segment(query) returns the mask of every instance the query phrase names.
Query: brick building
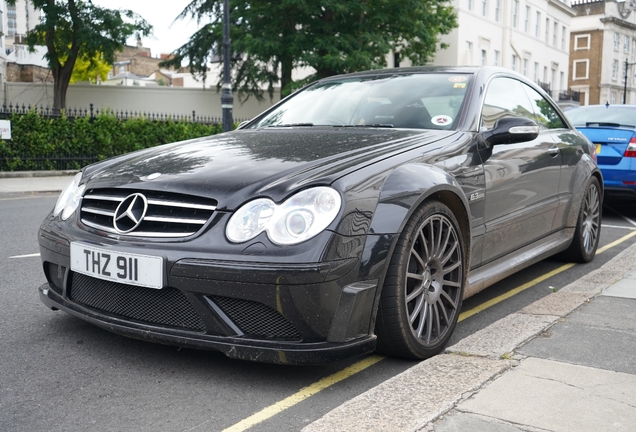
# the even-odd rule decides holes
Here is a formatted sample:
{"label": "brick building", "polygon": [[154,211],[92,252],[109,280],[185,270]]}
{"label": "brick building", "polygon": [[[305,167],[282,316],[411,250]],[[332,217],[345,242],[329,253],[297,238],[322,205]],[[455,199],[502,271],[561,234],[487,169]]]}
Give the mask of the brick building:
{"label": "brick building", "polygon": [[[581,93],[580,99],[581,105],[598,104],[622,104],[625,91],[626,103],[636,104],[636,81],[634,77],[636,58],[636,14],[631,5],[632,1],[598,0],[572,0],[572,8],[576,11],[576,15],[572,20],[570,38],[570,71],[569,84],[572,89]],[[627,71],[625,67],[626,60],[628,65]],[[627,72],[627,81],[624,80]]]}
{"label": "brick building", "polygon": [[165,56],[161,58],[152,57],[150,49],[142,46],[139,40],[137,46],[125,46],[122,52],[118,53],[112,70],[109,74],[109,78],[116,76],[125,72],[129,72],[142,77],[147,77],[160,70],[159,63],[165,59]]}

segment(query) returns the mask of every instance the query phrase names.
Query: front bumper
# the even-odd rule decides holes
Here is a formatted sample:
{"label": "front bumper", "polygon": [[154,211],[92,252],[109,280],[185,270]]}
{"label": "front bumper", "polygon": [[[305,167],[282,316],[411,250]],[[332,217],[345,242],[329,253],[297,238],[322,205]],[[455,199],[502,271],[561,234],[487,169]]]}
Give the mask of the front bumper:
{"label": "front bumper", "polygon": [[[168,250],[166,257],[166,288],[159,290],[111,282],[72,272],[70,268],[70,239],[42,226],[39,237],[41,257],[48,282],[39,288],[40,299],[48,307],[61,310],[107,330],[136,339],[179,346],[220,351],[232,358],[282,364],[317,364],[372,352],[375,348],[377,338],[373,334],[374,313],[378,294],[378,278],[360,279],[360,257],[317,263],[291,263],[284,260],[278,263],[223,261],[217,259],[191,258],[181,250]],[[125,248],[126,252],[144,254],[165,253],[166,249],[149,250],[148,245],[118,244],[118,248]]]}

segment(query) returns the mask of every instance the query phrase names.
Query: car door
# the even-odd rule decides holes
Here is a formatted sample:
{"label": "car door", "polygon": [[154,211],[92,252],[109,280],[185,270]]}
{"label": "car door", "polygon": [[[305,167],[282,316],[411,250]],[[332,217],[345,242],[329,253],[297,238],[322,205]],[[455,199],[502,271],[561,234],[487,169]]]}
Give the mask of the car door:
{"label": "car door", "polygon": [[[486,186],[485,220],[486,230],[483,249],[483,264],[530,244],[552,232],[553,223],[559,206],[559,193],[561,156],[549,129],[543,128],[538,137],[531,141],[514,144],[499,144],[493,146],[491,155],[483,160]],[[491,81],[487,87],[482,112],[482,132],[492,129],[499,118],[512,116],[536,119],[535,107],[529,98],[523,82],[507,77],[497,77]]]}
{"label": "car door", "polygon": [[566,210],[572,198],[572,194],[577,182],[577,167],[584,153],[582,148],[585,144],[584,140],[572,130],[568,128],[558,109],[538,92],[525,84],[524,89],[527,93],[534,110],[535,115],[531,118],[536,121],[545,137],[550,136],[558,149],[561,168],[558,194],[560,205],[553,223],[553,231],[563,228],[566,220]]}

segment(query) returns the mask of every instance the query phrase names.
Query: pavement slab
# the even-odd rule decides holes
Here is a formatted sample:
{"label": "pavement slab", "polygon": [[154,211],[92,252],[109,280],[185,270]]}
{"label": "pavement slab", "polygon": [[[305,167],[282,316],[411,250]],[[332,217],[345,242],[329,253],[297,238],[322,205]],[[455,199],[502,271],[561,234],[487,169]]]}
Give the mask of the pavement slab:
{"label": "pavement slab", "polygon": [[521,310],[520,313],[526,314],[543,315],[564,316],[569,314],[588,301],[590,297],[588,293],[570,292],[555,292],[538,300]]}
{"label": "pavement slab", "polygon": [[560,318],[560,316],[550,315],[531,315],[523,313],[513,313],[499,320],[487,327],[463,339],[451,347],[447,348],[447,352],[459,353],[461,354],[487,357],[492,358],[500,358],[505,355],[514,351],[516,348],[537,335]]}
{"label": "pavement slab", "polygon": [[527,430],[522,425],[557,432],[633,431],[636,423],[636,376],[628,374],[598,369],[535,358],[529,358],[456,407],[459,412],[484,416],[518,425],[523,430]]}
{"label": "pavement slab", "polygon": [[302,432],[325,432],[344,431],[405,432],[421,430],[427,424],[453,408],[466,394],[476,391],[496,376],[509,369],[512,363],[506,360],[494,360],[476,357],[467,357],[450,354],[442,354],[424,361],[349,401],[325,415],[320,419],[304,428]]}
{"label": "pavement slab", "polygon": [[631,374],[636,374],[636,359],[633,354],[636,350],[636,322],[633,318],[636,310],[636,300],[601,296],[584,306],[575,313],[552,327],[541,335],[517,350],[517,354],[547,359]]}

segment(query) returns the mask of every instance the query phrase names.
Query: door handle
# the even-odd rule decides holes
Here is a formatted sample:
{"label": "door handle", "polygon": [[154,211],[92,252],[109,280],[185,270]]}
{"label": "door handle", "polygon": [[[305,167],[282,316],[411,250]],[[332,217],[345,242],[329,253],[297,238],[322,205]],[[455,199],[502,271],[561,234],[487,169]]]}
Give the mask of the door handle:
{"label": "door handle", "polygon": [[554,156],[553,157],[558,155],[560,151],[559,147],[555,147],[557,146],[549,148],[548,153],[550,156]]}

